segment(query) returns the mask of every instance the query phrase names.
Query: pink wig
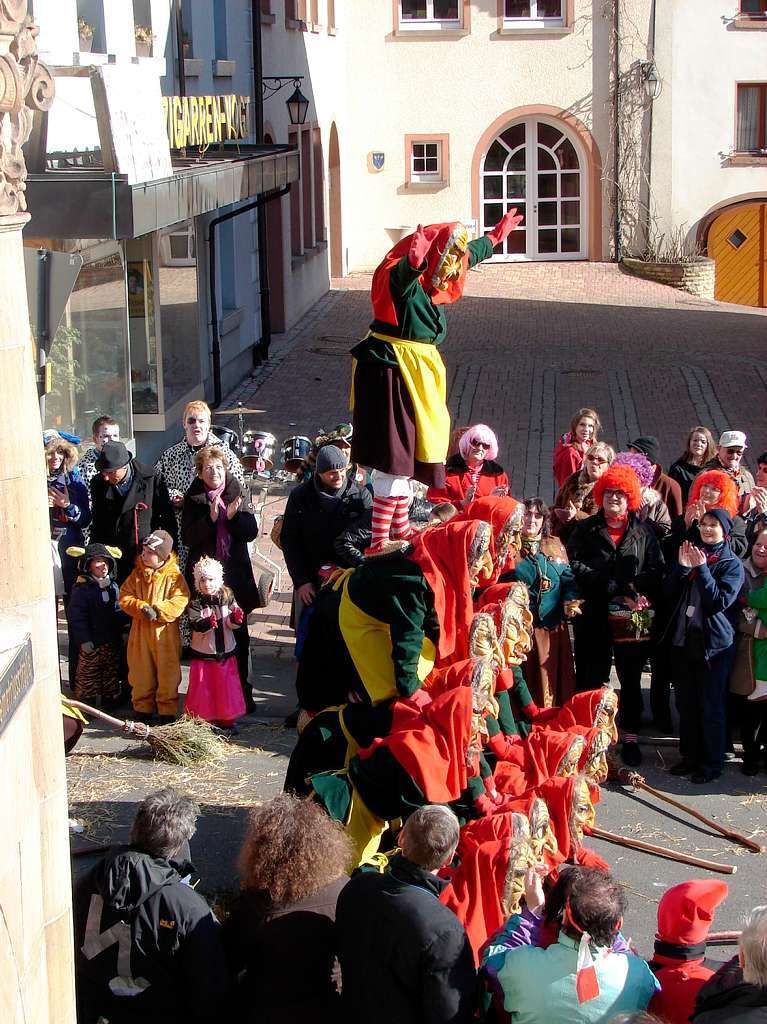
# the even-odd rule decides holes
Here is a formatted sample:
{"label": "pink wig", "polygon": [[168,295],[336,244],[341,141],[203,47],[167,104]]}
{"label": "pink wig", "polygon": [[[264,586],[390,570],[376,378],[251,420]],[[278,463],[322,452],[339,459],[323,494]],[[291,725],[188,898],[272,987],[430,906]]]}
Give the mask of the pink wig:
{"label": "pink wig", "polygon": [[498,454],[498,444],[496,436],[492,430],[486,424],[476,424],[471,426],[464,432],[459,441],[459,452],[466,461],[471,452],[471,440],[477,440],[489,444],[490,446],[486,453],[486,459],[495,460]]}

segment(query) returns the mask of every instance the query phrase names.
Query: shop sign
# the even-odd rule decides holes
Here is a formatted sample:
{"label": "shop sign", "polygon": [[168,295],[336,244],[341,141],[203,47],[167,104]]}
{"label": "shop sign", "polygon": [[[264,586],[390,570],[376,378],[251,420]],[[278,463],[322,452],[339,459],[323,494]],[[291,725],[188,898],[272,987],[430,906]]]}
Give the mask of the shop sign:
{"label": "shop sign", "polygon": [[181,149],[189,146],[206,148],[213,144],[247,138],[250,129],[248,112],[250,97],[246,95],[227,94],[225,95],[179,96],[162,97],[163,111],[169,143],[172,149]]}
{"label": "shop sign", "polygon": [[0,736],[9,723],[16,709],[25,695],[33,686],[34,676],[31,640],[27,636],[21,646],[14,651],[9,660],[0,671]]}

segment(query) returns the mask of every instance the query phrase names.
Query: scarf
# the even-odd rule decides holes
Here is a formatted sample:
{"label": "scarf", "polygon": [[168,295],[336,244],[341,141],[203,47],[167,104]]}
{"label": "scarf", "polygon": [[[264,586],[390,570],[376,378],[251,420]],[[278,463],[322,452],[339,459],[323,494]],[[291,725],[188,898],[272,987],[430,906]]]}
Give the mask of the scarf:
{"label": "scarf", "polygon": [[319,498],[321,508],[326,512],[330,511],[335,508],[339,500],[346,492],[349,483],[348,479],[337,491],[328,491],[323,487],[318,474],[315,474],[312,479]]}
{"label": "scarf", "polygon": [[540,550],[541,542],[541,538],[539,534],[537,537],[529,537],[523,534],[521,536],[521,548],[520,553],[523,558],[537,555]]}
{"label": "scarf", "polygon": [[222,495],[226,484],[226,479],[218,488],[206,492],[208,500],[212,506],[218,506],[216,541],[216,559],[223,563],[229,558],[231,541],[227,523],[226,506],[222,499]]}

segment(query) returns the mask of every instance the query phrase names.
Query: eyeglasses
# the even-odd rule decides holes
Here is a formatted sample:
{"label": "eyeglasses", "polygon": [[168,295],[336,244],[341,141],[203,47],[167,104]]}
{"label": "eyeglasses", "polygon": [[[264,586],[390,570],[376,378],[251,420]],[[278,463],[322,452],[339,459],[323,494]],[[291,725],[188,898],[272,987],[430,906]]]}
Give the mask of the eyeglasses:
{"label": "eyeglasses", "polygon": [[610,489],[606,489],[604,492],[604,497],[607,498],[609,497],[614,498],[622,498],[626,497],[625,492],[620,490]]}
{"label": "eyeglasses", "polygon": [[471,439],[470,442],[471,447],[478,448],[482,448],[486,450],[489,450],[491,446],[490,444],[477,439]]}
{"label": "eyeglasses", "polygon": [[602,458],[598,456],[591,455],[586,457],[588,462],[589,461],[595,464],[607,464],[607,459]]}

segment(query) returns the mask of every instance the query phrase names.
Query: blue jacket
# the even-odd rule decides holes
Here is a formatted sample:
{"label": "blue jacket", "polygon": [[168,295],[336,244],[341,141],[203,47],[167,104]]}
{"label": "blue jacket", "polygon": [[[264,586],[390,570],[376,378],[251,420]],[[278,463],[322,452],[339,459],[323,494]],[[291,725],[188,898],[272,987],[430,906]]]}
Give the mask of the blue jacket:
{"label": "blue jacket", "polygon": [[123,624],[128,621],[119,606],[119,588],[113,579],[107,587],[102,589],[95,581],[84,575],[80,575],[72,588],[67,613],[70,635],[78,646],[86,642],[92,642],[96,646],[119,640]]}
{"label": "blue jacket", "polygon": [[744,582],[745,575],[742,563],[731,551],[729,544],[725,543],[717,561],[701,566],[694,570],[676,563],[668,577],[665,584],[672,611],[665,637],[672,642],[679,616],[689,602],[694,587],[702,607],[705,656],[709,659],[732,646],[735,639],[735,626],[739,611],[738,598]]}

